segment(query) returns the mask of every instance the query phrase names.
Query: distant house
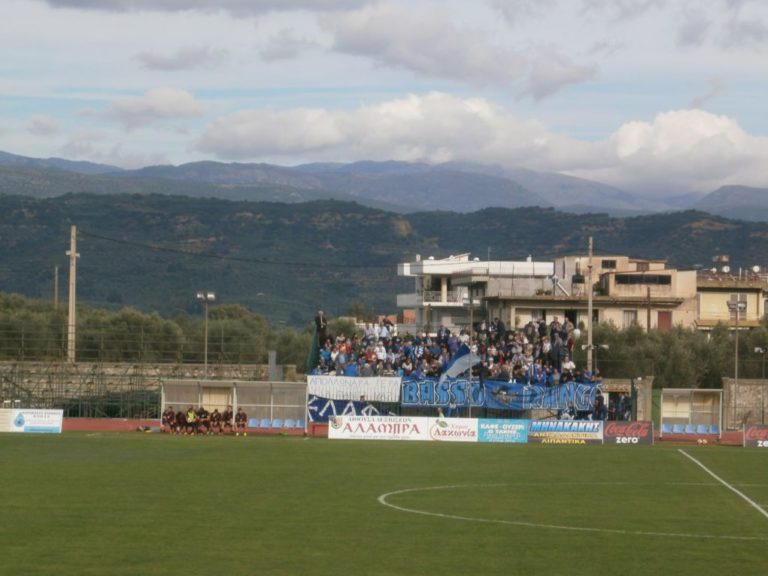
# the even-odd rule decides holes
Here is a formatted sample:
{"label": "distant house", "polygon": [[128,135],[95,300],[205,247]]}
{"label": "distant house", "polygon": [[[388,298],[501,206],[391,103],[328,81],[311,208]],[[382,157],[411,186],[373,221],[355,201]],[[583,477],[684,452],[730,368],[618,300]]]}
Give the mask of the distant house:
{"label": "distant house", "polygon": [[[541,319],[548,321],[554,317],[567,318],[577,326],[581,323],[588,324],[590,270],[588,255],[564,256],[548,262],[536,262],[531,259],[521,262],[484,262],[464,254],[439,260],[431,259],[399,264],[398,275],[415,277],[414,293],[398,295],[398,307],[415,310],[415,325],[403,328],[434,332],[441,324],[452,329],[463,327],[474,321],[499,317],[510,328],[520,328],[531,320]],[[696,272],[667,268],[664,261],[635,259],[618,256],[592,256],[592,298],[593,318],[594,322],[610,322],[623,329],[635,324],[647,329],[668,329],[675,325],[694,326],[697,319]]]}
{"label": "distant house", "polygon": [[550,262],[518,261],[481,261],[465,253],[442,259],[416,257],[415,262],[398,264],[398,276],[414,278],[414,292],[397,295],[397,308],[413,310],[413,325],[404,325],[403,329],[434,332],[442,325],[453,330],[468,326],[472,321],[487,318],[488,294],[514,294],[531,295],[551,290],[554,264]]}
{"label": "distant house", "polygon": [[720,270],[716,270],[699,273],[697,280],[698,302],[698,317],[695,326],[701,330],[710,330],[719,323],[726,324],[732,328],[747,329],[758,326],[765,313],[765,302],[768,290],[768,282],[765,275],[751,272],[734,276]]}

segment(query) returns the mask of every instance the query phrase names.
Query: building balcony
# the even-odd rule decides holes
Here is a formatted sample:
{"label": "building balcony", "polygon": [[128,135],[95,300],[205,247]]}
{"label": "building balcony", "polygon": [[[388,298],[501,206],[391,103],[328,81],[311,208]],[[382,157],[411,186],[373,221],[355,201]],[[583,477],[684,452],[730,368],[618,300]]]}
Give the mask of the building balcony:
{"label": "building balcony", "polygon": [[[397,294],[397,306],[401,308],[412,308],[430,306],[449,307],[453,308],[465,306],[469,305],[468,295],[461,291],[450,291],[446,293],[446,297],[444,300],[442,291],[424,291],[420,293],[402,294]],[[479,304],[479,298],[474,304]]]}

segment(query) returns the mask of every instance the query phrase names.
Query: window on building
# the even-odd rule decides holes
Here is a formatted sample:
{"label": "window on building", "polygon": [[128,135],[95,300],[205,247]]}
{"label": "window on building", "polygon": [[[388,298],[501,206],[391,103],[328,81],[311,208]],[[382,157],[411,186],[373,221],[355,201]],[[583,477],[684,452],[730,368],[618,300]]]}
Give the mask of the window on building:
{"label": "window on building", "polygon": [[637,324],[637,310],[623,310],[623,328],[626,329],[632,326]]}
{"label": "window on building", "polygon": [[615,279],[617,285],[671,285],[671,275],[651,274],[616,274]]}
{"label": "window on building", "polygon": [[[730,320],[735,322],[737,312],[738,310],[738,320],[741,321],[746,319],[748,306],[747,301],[747,294],[741,293],[734,293],[729,295],[729,301],[728,303]],[[740,304],[737,307],[736,303]]]}
{"label": "window on building", "polygon": [[601,261],[601,265],[602,269],[616,269],[617,267],[617,263],[615,259],[605,259]]}
{"label": "window on building", "polygon": [[637,271],[648,271],[649,269],[649,263],[647,262],[637,262],[637,263],[636,267]]}

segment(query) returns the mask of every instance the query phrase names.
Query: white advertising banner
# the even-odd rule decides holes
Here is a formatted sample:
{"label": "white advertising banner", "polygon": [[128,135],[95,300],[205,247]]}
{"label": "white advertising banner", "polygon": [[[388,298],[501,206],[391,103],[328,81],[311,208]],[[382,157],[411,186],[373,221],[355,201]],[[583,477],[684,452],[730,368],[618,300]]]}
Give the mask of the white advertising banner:
{"label": "white advertising banner", "polygon": [[328,437],[332,439],[405,440],[438,441],[469,442],[477,442],[478,419],[462,419],[415,417],[372,416],[337,416],[329,419]]}
{"label": "white advertising banner", "polygon": [[357,377],[314,375],[308,375],[307,380],[309,394],[332,400],[357,400],[364,395],[367,401],[400,402],[400,385],[401,379],[397,377]]}
{"label": "white advertising banner", "polygon": [[0,431],[11,432],[42,433],[61,433],[63,422],[63,410],[33,409],[5,409],[0,411]]}

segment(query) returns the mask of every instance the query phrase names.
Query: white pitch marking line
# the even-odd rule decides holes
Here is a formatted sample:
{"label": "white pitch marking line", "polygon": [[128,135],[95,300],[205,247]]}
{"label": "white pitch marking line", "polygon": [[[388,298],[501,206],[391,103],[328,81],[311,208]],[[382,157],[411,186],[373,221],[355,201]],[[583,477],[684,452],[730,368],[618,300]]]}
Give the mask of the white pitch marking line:
{"label": "white pitch marking line", "polygon": [[766,518],[768,518],[768,512],[758,504],[733,486],[718,476],[698,460],[680,448],[678,451],[696,464],[711,476],[727,488],[739,496]]}
{"label": "white pitch marking line", "polygon": [[655,532],[647,531],[632,531],[616,529],[570,526],[507,520],[470,517],[413,509],[396,505],[387,501],[388,497],[406,493],[435,490],[506,486],[510,484],[493,484],[489,485],[453,485],[403,489],[383,494],[378,497],[379,503],[387,507],[403,512],[454,520],[484,523],[575,531],[647,536],[729,540],[748,541],[767,541],[768,537],[700,534]]}

